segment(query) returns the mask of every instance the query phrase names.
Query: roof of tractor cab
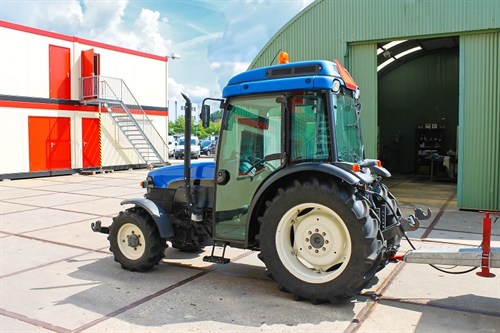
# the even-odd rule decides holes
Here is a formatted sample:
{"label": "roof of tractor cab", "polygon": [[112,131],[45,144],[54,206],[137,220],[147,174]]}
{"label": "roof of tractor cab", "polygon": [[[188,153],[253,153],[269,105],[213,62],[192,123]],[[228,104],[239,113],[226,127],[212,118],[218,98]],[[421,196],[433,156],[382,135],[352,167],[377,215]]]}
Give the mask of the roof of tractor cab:
{"label": "roof of tractor cab", "polygon": [[223,91],[223,98],[235,96],[280,91],[287,91],[305,89],[311,90],[324,89],[331,89],[333,80],[337,79],[344,84],[336,64],[329,61],[315,60],[311,61],[298,62],[259,68],[244,72],[233,77]]}

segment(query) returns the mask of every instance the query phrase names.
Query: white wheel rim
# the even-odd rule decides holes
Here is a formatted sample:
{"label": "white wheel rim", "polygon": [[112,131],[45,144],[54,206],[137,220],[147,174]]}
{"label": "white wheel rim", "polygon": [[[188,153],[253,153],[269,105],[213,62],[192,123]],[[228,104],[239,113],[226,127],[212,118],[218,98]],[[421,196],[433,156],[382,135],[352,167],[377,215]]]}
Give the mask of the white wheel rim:
{"label": "white wheel rim", "polygon": [[277,251],[282,263],[288,271],[300,280],[310,283],[323,283],[331,281],[338,277],[346,267],[350,259],[352,247],[350,234],[344,222],[339,215],[329,208],[318,203],[305,203],[296,206],[286,212],[279,222],[275,238]]}
{"label": "white wheel rim", "polygon": [[141,230],[135,224],[127,223],[122,225],[118,231],[118,238],[117,240],[119,249],[124,256],[131,260],[136,260],[140,258],[144,254],[145,250],[145,239],[143,234]]}

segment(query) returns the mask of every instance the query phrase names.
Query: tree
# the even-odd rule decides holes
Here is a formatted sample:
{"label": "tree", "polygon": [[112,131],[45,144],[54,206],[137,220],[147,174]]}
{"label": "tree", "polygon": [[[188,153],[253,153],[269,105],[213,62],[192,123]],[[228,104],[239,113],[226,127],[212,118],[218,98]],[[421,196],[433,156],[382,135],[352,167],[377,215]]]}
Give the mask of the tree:
{"label": "tree", "polygon": [[[203,128],[201,122],[197,126],[193,120],[192,125],[192,132],[191,130],[192,135],[195,135],[202,139],[206,138],[212,135],[218,135],[220,130],[220,121],[216,122],[210,122],[209,128]],[[180,134],[185,133],[185,120],[184,116],[180,116],[173,122],[169,122],[169,135]]]}
{"label": "tree", "polygon": [[198,129],[197,133],[199,138],[202,139],[209,137],[213,135],[219,135],[220,127],[221,123],[219,122],[211,122],[208,128],[203,128],[201,123],[199,124],[198,125]]}
{"label": "tree", "polygon": [[176,122],[169,122],[169,135],[178,134],[184,133],[185,129],[185,120],[184,116],[180,116],[174,121]]}
{"label": "tree", "polygon": [[211,122],[220,122],[222,119],[223,111],[221,110],[220,110],[213,112],[210,116]]}

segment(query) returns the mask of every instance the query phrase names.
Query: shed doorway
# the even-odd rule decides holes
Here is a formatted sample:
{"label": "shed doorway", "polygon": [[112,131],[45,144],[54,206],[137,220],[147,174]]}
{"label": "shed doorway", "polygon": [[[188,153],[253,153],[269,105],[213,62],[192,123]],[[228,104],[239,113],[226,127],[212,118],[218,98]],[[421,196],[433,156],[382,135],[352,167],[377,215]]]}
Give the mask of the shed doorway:
{"label": "shed doorway", "polygon": [[396,41],[379,43],[377,52],[378,100],[378,155],[388,169],[395,173],[412,174],[425,179],[436,180],[456,181],[457,172],[459,89],[459,37],[446,37],[442,38]]}

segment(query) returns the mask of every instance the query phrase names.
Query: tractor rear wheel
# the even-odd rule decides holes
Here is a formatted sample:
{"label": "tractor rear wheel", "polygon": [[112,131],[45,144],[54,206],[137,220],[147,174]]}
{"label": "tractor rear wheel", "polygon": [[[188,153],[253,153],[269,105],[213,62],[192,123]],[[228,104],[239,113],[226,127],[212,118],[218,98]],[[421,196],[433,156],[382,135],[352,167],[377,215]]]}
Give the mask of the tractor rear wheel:
{"label": "tractor rear wheel", "polygon": [[272,201],[266,203],[267,207],[263,215],[259,220],[261,224],[259,237],[260,241],[261,255],[271,277],[278,282],[280,290],[292,293],[296,299],[310,299],[314,304],[326,302],[336,303],[343,302],[359,292],[371,279],[375,273],[381,256],[382,242],[377,221],[372,215],[368,203],[355,197],[353,189],[339,187],[335,182],[320,182],[317,178],[303,182],[296,181],[284,189],[280,189]]}
{"label": "tractor rear wheel", "polygon": [[114,218],[109,230],[109,234],[108,239],[110,243],[110,250],[114,255],[114,259],[126,270],[143,272],[149,270],[160,262],[164,255],[165,246],[166,242],[161,238],[154,222],[148,214],[139,209],[131,209],[120,212],[118,216]]}

